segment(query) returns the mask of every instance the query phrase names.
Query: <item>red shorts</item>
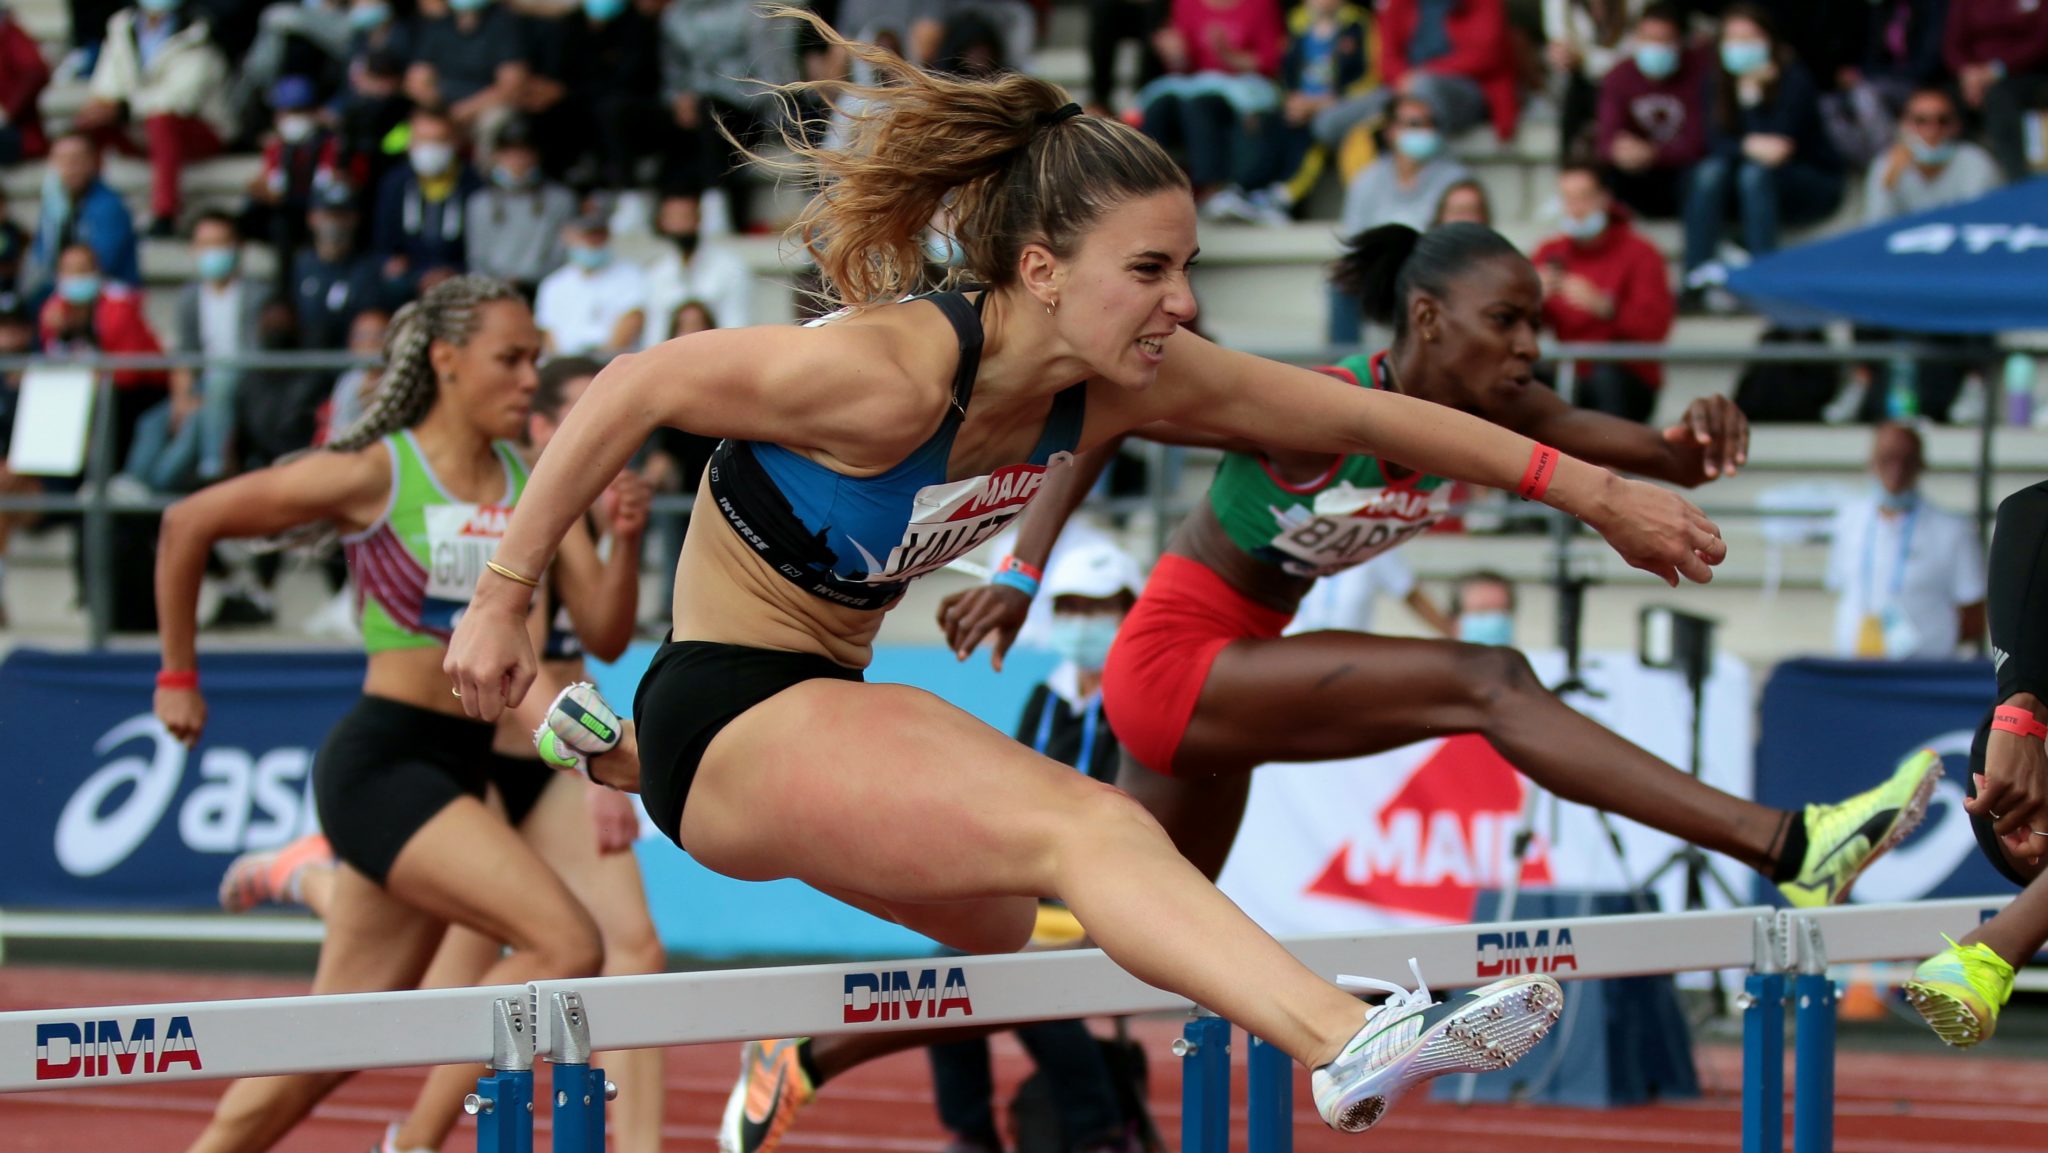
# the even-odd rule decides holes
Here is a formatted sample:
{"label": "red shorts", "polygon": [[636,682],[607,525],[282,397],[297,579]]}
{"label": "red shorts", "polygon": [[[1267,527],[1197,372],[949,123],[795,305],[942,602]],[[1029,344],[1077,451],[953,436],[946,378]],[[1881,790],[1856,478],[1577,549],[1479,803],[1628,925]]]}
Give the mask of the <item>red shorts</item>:
{"label": "red shorts", "polygon": [[1123,749],[1142,765],[1164,774],[1172,771],[1175,755],[1196,709],[1200,694],[1217,654],[1235,639],[1279,637],[1293,616],[1250,601],[1205,565],[1179,555],[1161,557],[1138,601],[1119,631],[1103,671],[1102,690],[1105,713]]}

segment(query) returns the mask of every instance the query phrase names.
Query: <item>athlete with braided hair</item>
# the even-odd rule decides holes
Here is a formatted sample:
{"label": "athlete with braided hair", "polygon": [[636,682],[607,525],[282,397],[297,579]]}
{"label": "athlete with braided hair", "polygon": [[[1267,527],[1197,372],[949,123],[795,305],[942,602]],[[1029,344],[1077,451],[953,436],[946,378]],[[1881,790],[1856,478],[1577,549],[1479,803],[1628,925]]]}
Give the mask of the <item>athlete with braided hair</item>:
{"label": "athlete with braided hair", "polygon": [[[509,283],[464,275],[439,284],[394,316],[386,342],[386,371],[363,416],[323,448],[207,488],[165,511],[156,574],[163,661],[154,710],[175,738],[196,745],[207,719],[194,646],[196,600],[207,552],[216,540],[340,532],[362,604],[364,642],[369,654],[362,701],[334,728],[315,760],[313,783],[321,824],[342,866],[334,879],[314,993],[401,989],[418,985],[448,925],[461,925],[510,947],[479,979],[489,985],[595,974],[603,963],[599,932],[566,885],[485,801],[495,727],[468,719],[440,671],[447,639],[526,484],[526,470],[512,443],[529,419],[540,339],[529,308]],[[338,1072],[244,1080],[228,1088],[194,1152],[266,1150],[346,1077]],[[563,565],[593,572],[598,561],[580,520],[564,540]],[[591,763],[601,772],[637,772],[636,744],[627,730],[618,747]],[[548,683],[513,723],[536,727],[557,684]],[[537,636],[545,622],[536,613],[528,624]]]}

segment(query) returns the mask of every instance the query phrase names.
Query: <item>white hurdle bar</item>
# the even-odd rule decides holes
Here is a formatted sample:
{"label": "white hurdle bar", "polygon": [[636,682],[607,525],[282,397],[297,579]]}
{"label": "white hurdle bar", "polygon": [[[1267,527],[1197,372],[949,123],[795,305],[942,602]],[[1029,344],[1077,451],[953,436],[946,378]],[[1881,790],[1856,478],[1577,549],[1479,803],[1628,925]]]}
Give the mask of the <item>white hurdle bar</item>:
{"label": "white hurdle bar", "polygon": [[[532,1067],[536,1054],[554,1063],[554,1138],[558,1153],[601,1153],[607,1082],[589,1063],[592,1051],[1155,1012],[1191,1012],[1188,1034],[1174,1049],[1185,1060],[1183,1153],[1227,1153],[1230,1026],[1178,996],[1137,981],[1095,949],[980,957],[932,958],[540,982],[495,987],[0,1013],[0,1092],[484,1061],[493,1069],[466,1104],[479,1118],[482,1153],[531,1151]],[[1783,1133],[1783,1016],[1789,969],[1799,1012],[1794,1153],[1828,1153],[1832,1138],[1833,991],[1827,964],[1914,959],[1937,952],[1942,932],[1959,938],[2007,902],[1988,898],[1801,911],[1754,907],[1717,911],[1561,918],[1368,934],[1327,934],[1284,939],[1288,950],[1316,972],[1404,977],[1412,957],[1433,989],[1469,987],[1517,973],[1542,972],[1564,981],[1746,968],[1743,1153],[1780,1153]],[[1251,1153],[1286,1153],[1291,1145],[1291,1064],[1253,1039]]]}

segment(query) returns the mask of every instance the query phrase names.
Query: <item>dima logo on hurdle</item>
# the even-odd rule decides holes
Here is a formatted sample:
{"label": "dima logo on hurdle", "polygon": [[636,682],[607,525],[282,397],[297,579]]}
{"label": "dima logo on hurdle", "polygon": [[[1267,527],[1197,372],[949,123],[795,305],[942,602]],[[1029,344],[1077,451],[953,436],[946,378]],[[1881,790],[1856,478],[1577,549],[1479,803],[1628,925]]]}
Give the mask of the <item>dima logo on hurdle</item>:
{"label": "dima logo on hurdle", "polygon": [[125,1033],[119,1020],[46,1023],[37,1025],[36,1080],[62,1080],[110,1075],[110,1061],[117,1074],[160,1074],[181,1063],[196,1072],[202,1069],[200,1054],[188,1015],[169,1017],[158,1040],[158,1019],[145,1017],[132,1020]]}
{"label": "dima logo on hurdle", "polygon": [[1566,968],[1577,970],[1578,966],[1571,930],[1567,926],[1558,928],[1554,942],[1549,929],[1536,929],[1533,934],[1522,930],[1479,933],[1476,940],[1476,977],[1495,978],[1526,974],[1550,974]]}
{"label": "dima logo on hurdle", "polygon": [[843,990],[843,1023],[866,1023],[911,1018],[938,1019],[956,1011],[965,1016],[973,1016],[973,1010],[968,986],[962,968],[947,968],[942,983],[937,969],[928,968],[915,972],[904,970],[844,974]]}

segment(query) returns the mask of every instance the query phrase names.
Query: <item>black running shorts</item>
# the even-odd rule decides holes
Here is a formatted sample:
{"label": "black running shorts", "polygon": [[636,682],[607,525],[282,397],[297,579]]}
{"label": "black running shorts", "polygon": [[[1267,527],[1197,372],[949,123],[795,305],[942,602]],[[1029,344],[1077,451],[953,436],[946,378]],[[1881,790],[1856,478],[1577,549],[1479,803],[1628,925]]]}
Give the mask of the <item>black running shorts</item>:
{"label": "black running shorts", "polygon": [[862,671],[848,668],[819,655],[697,641],[668,641],[657,651],[638,687],[633,706],[641,768],[641,801],[654,825],[681,847],[680,822],[688,794],[707,746],[727,724],[762,701],[806,680],[825,678],[861,682]]}
{"label": "black running shorts", "polygon": [[444,807],[462,795],[483,799],[490,779],[494,726],[464,717],[442,714],[387,698],[365,696],[334,728],[318,753],[313,772],[315,799],[321,825],[337,857],[382,886],[400,850]]}

